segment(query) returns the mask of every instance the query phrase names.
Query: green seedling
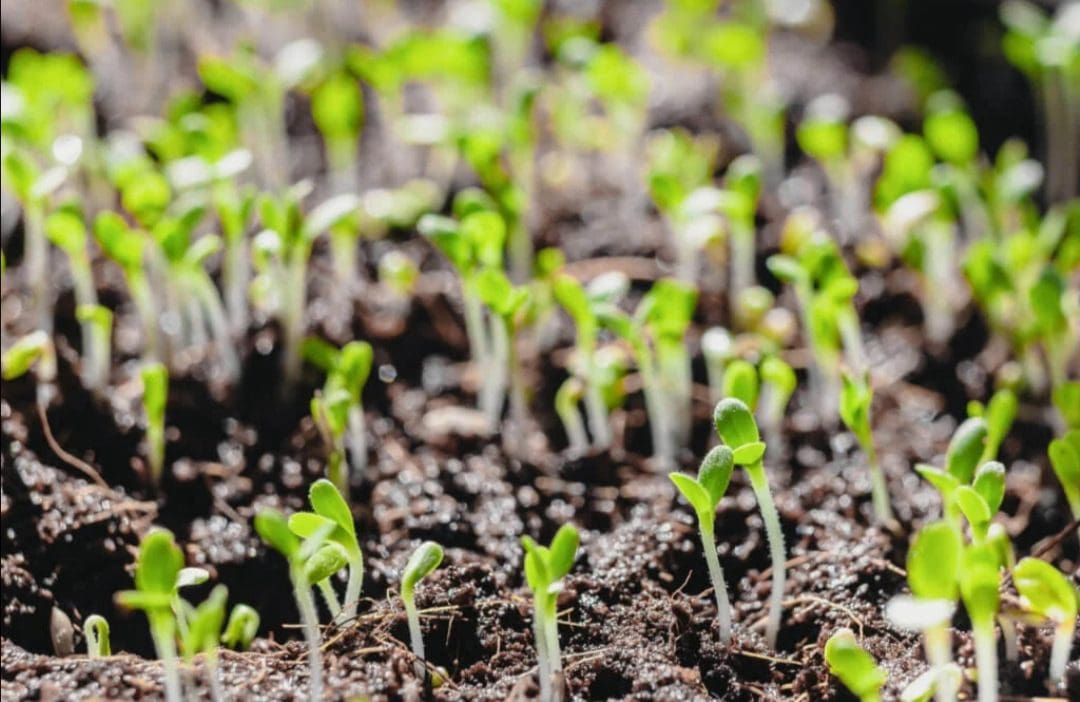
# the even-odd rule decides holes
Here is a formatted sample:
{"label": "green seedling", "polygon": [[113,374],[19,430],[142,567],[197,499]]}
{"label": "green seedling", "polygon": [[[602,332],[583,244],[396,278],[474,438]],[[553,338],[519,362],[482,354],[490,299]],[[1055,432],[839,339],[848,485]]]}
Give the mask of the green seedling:
{"label": "green seedling", "polygon": [[872,496],[875,517],[879,524],[886,526],[895,524],[887,483],[879,462],[872,432],[871,409],[873,392],[868,374],[860,377],[844,373],[840,401],[840,416],[844,423],[855,436],[868,461],[872,487]]}
{"label": "green seedling", "polygon": [[242,603],[234,606],[230,614],[220,641],[229,648],[238,651],[243,651],[248,649],[256,636],[261,623],[261,619],[257,611],[248,605]]}
{"label": "green seedling", "polygon": [[173,605],[180,572],[183,566],[183,555],[169,531],[162,529],[153,529],[145,536],[141,543],[135,569],[135,590],[119,592],[116,596],[117,603],[127,608],[143,610],[148,619],[156,652],[164,667],[165,697],[170,702],[181,702],[182,692],[177,662],[176,636],[177,630]]}
{"label": "green seedling", "polygon": [[761,388],[758,399],[757,414],[766,437],[781,437],[781,427],[787,406],[797,387],[797,379],[794,369],[777,355],[768,355],[760,362],[758,370]]}
{"label": "green seedling", "polygon": [[1080,429],[1071,429],[1063,437],[1052,440],[1049,445],[1048,452],[1051,464],[1058,479],[1061,484],[1074,519],[1080,519]]}
{"label": "green seedling", "polygon": [[505,351],[500,351],[497,355],[506,357],[506,373],[510,380],[510,416],[518,430],[523,427],[528,415],[524,370],[520,364],[516,338],[525,323],[531,302],[530,288],[523,286],[514,286],[503,272],[494,268],[486,268],[475,277],[475,289],[480,298],[502,325],[503,331],[494,338],[505,343]]}
{"label": "green seedling", "polygon": [[998,698],[998,670],[995,622],[1000,607],[1000,575],[998,559],[993,549],[985,545],[973,545],[966,548],[963,554],[959,579],[960,592],[972,626],[978,676],[978,702],[995,702]]}
{"label": "green seedling", "polygon": [[1058,685],[1063,681],[1071,650],[1080,606],[1080,593],[1061,572],[1046,562],[1030,557],[1021,560],[1013,570],[1013,580],[1019,593],[1024,610],[1053,623],[1054,635],[1049,672],[1051,685]]}
{"label": "green seedling", "polygon": [[111,337],[113,325],[113,311],[101,305],[80,305],[76,306],[76,318],[82,325],[84,337],[86,341],[83,374],[84,382],[89,389],[100,391],[107,387],[111,363]]}
{"label": "green seedling", "polygon": [[718,560],[714,526],[717,506],[727,490],[734,467],[733,451],[726,446],[718,446],[711,450],[702,462],[696,479],[681,473],[674,472],[669,474],[671,480],[693,508],[697,517],[702,544],[717,605],[717,615],[721,643],[726,645],[731,641],[732,615],[726,583]]}
{"label": "green seedling", "polygon": [[936,678],[936,699],[940,702],[955,700],[958,686],[952,686],[942,673],[951,663],[951,646],[950,625],[959,595],[961,561],[964,547],[962,537],[954,525],[948,521],[939,521],[925,526],[915,535],[908,553],[906,565],[910,596],[898,596],[891,599],[886,606],[886,617],[897,627],[923,633],[926,657]]}
{"label": "green seedling", "polygon": [[915,470],[936,488],[942,496],[943,510],[946,517],[956,522],[961,512],[956,502],[956,493],[959,487],[970,485],[975,477],[977,467],[984,453],[989,432],[986,420],[981,417],[970,417],[959,426],[953,436],[947,449],[944,469],[926,464],[917,464]]}
{"label": "green seedling", "polygon": [[335,389],[326,394],[317,390],[310,403],[310,412],[315,425],[322,439],[329,447],[326,475],[342,494],[349,495],[351,491],[351,483],[346,454],[345,437],[347,430],[350,401],[349,394],[342,389]]}
{"label": "green seedling", "polygon": [[309,491],[309,499],[313,512],[297,512],[289,518],[288,525],[294,534],[304,539],[311,539],[328,529],[324,537],[344,550],[348,572],[345,599],[338,618],[338,622],[348,622],[355,618],[363,581],[364,562],[351,512],[347,503],[333,483],[323,478],[313,483]]}
{"label": "green seedling", "polygon": [[980,459],[980,464],[996,459],[1001,445],[1008,433],[1017,415],[1018,409],[1018,398],[1012,390],[1005,388],[994,393],[990,400],[985,407],[976,401],[969,402],[968,410],[969,416],[985,418],[987,431],[983,453]]}
{"label": "green seedling", "polygon": [[143,366],[140,372],[143,388],[143,404],[146,427],[145,432],[147,448],[147,464],[153,485],[160,486],[165,466],[165,416],[169,383],[168,371],[165,366],[159,363],[150,363]]}
{"label": "green seedling", "polygon": [[341,193],[355,190],[357,157],[360,135],[364,121],[364,106],[363,93],[357,80],[342,66],[322,78],[311,94],[311,110],[314,121],[323,138],[325,158],[336,190]]}
{"label": "green seedling", "polygon": [[128,225],[122,216],[115,212],[102,212],[95,219],[93,231],[95,239],[106,256],[118,264],[122,271],[130,294],[142,323],[146,357],[150,359],[159,359],[161,354],[158,320],[158,307],[146,274],[146,238]]}
{"label": "green seedling", "polygon": [[1067,428],[1075,430],[1080,429],[1080,381],[1067,381],[1054,388],[1052,395],[1052,401]]}
{"label": "green seedling", "polygon": [[379,259],[377,271],[378,279],[381,285],[399,298],[407,300],[413,295],[419,274],[419,270],[412,258],[398,250],[390,250]]}
{"label": "green seedling", "polygon": [[284,556],[288,563],[293,592],[301,618],[308,651],[309,683],[308,698],[314,702],[320,702],[323,698],[323,674],[319,620],[315,601],[311,591],[312,581],[309,576],[324,580],[331,575],[324,572],[308,572],[309,562],[333,566],[332,558],[316,557],[338,526],[330,520],[319,521],[314,532],[302,541],[290,530],[290,526],[284,516],[272,509],[265,509],[256,514],[254,522],[255,530],[265,542]]}
{"label": "green seedling", "polygon": [[110,628],[106,619],[100,615],[94,614],[87,617],[83,625],[83,630],[86,641],[87,655],[91,658],[99,658],[111,656]]}
{"label": "green seedling", "polygon": [[999,508],[1004,496],[1005,484],[1005,468],[1000,462],[992,461],[981,465],[977,470],[971,485],[961,485],[956,488],[954,495],[956,505],[971,526],[973,541],[978,544],[987,543],[990,521]]}
{"label": "green seedling", "polygon": [[444,556],[443,548],[435,542],[427,541],[419,546],[410,557],[403,571],[400,592],[407,616],[412,650],[418,661],[417,671],[422,677],[426,677],[425,661],[426,662],[424,643],[419,616],[415,604],[414,591],[417,584],[440,565]]}
{"label": "green seedling", "polygon": [[886,670],[878,665],[873,656],[860,646],[854,633],[850,629],[842,628],[835,632],[826,643],[824,651],[825,660],[831,674],[838,678],[848,690],[862,702],[879,702],[881,689],[888,677]]}
{"label": "green seedling", "polygon": [[760,389],[757,369],[749,362],[742,359],[735,359],[728,364],[723,376],[722,395],[726,397],[732,397],[741,401],[753,411],[757,408],[758,398]]}
{"label": "green seedling", "polygon": [[713,402],[718,402],[725,396],[724,389],[724,378],[727,365],[735,356],[735,342],[730,332],[722,327],[711,327],[704,332],[701,339],[701,349],[705,362],[708,380]]}
{"label": "green seedling", "polygon": [[[0,357],[0,367],[3,380],[8,381],[20,378],[34,368],[40,386],[54,381],[56,376],[55,350],[50,336],[46,332],[38,330],[25,335],[16,340]],[[44,398],[43,394],[39,391],[39,399]]]}
{"label": "green seedling", "polygon": [[521,541],[525,551],[524,566],[527,584],[534,597],[534,629],[536,642],[541,702],[550,702],[554,701],[553,681],[562,670],[557,624],[557,599],[562,587],[562,579],[572,569],[579,542],[578,530],[571,524],[565,524],[558,530],[549,547],[541,546],[528,536],[523,536]]}
{"label": "green seedling", "polygon": [[[332,450],[328,473],[343,495],[349,495],[350,475],[355,474],[363,475],[367,468],[368,459],[366,425],[362,399],[363,390],[369,377],[373,362],[373,348],[365,341],[351,341],[339,350],[316,338],[305,339],[301,352],[303,357],[326,373],[326,379],[320,395],[312,400],[312,415]],[[345,448],[349,452],[348,471],[344,466]]]}
{"label": "green seedling", "polygon": [[228,591],[224,585],[218,585],[211,592],[208,598],[197,606],[193,607],[186,602],[182,601],[187,627],[181,634],[181,650],[186,663],[190,665],[197,654],[203,654],[212,700],[222,702],[225,698],[218,667],[218,649],[225,617]]}
{"label": "green seedling", "polygon": [[556,413],[559,417],[567,437],[568,448],[572,453],[581,454],[588,450],[589,438],[578,406],[584,395],[584,386],[579,378],[571,376],[559,386],[554,399],[554,405]]}
{"label": "green seedling", "polygon": [[750,409],[742,402],[733,398],[726,398],[716,405],[714,413],[714,424],[718,435],[733,452],[734,463],[745,468],[761,512],[769,544],[772,572],[772,585],[766,630],[766,638],[770,647],[775,647],[781,621],[784,584],[786,579],[785,552],[780,518],[772,498],[763,461],[766,446],[760,439],[758,428]]}

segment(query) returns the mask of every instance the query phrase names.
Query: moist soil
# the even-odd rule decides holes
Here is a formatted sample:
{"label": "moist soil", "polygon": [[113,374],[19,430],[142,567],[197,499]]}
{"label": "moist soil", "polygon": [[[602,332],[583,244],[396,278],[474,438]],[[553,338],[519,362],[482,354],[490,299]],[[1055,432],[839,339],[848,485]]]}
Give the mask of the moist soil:
{"label": "moist soil", "polygon": [[[343,294],[335,288],[328,251],[315,250],[309,293],[310,330],[335,343],[364,338],[375,348],[375,369],[364,393],[370,448],[368,471],[354,481],[351,497],[365,559],[364,599],[355,622],[323,628],[327,699],[522,700],[537,696],[530,596],[522,581],[522,534],[546,541],[568,520],[581,529],[582,547],[559,599],[559,631],[566,672],[559,691],[572,700],[850,700],[823,665],[823,644],[838,627],[850,627],[890,674],[883,696],[889,700],[925,668],[919,638],[883,621],[883,604],[905,588],[904,564],[909,534],[941,513],[939,498],[910,468],[917,462],[939,461],[969,399],[986,399],[1004,353],[971,309],[962,311],[953,340],[931,348],[923,340],[916,282],[904,269],[855,269],[861,283],[858,301],[875,386],[875,436],[901,528],[898,535],[872,525],[866,462],[850,434],[819,416],[805,381],[805,351],[790,353],[801,380],[778,441],[770,441],[766,464],[787,542],[788,576],[778,647],[764,644],[764,614],[770,586],[768,551],[758,510],[746,477],[737,472],[716,516],[720,556],[736,611],[732,644],[719,646],[714,603],[692,512],[651,461],[647,420],[639,396],[613,415],[616,443],[609,452],[570,456],[551,405],[574,334],[566,319],[553,325],[554,347],[525,356],[533,411],[528,427],[507,424],[499,435],[485,435],[475,407],[476,369],[469,369],[457,284],[443,260],[412,232],[394,232],[389,239],[361,243],[363,280],[374,280],[374,263],[388,247],[404,247],[424,271],[413,301],[403,309],[369,282]],[[246,602],[263,616],[259,637],[248,652],[222,651],[219,665],[226,690],[243,700],[306,700],[308,668],[285,563],[261,543],[250,525],[258,508],[304,509],[307,486],[325,472],[326,452],[307,414],[307,400],[321,380],[311,368],[291,392],[282,386],[275,325],[259,322],[243,339],[244,372],[236,388],[217,382],[212,357],[196,354],[173,374],[167,410],[167,472],[159,490],[147,486],[134,367],[137,325],[115,271],[99,260],[96,271],[102,301],[117,310],[116,364],[109,396],[96,398],[81,387],[76,374],[79,329],[70,292],[59,296],[54,320],[60,355],[60,377],[42,422],[32,378],[4,383],[0,408],[3,700],[161,699],[162,678],[142,615],[117,609],[112,594],[128,587],[139,538],[154,524],[173,530],[189,564],[211,571],[211,583],[189,592],[198,601],[216,583],[228,585],[231,603]],[[637,295],[665,271],[667,236],[659,219],[618,189],[624,180],[599,158],[581,191],[540,191],[536,233],[538,245],[559,245],[583,278],[618,267],[632,275]],[[1025,403],[1000,455],[1009,468],[1003,514],[1019,555],[1036,553],[1075,574],[1080,547],[1044,454],[1053,430],[1045,402]],[[446,560],[416,591],[430,666],[444,670],[444,683],[432,689],[416,674],[398,589],[400,570],[416,545],[427,538],[446,547]],[[1022,626],[1019,663],[1002,662],[1002,692],[1009,700],[1056,695],[1080,700],[1080,666],[1070,665],[1066,689],[1048,690],[1049,629]],[[846,69],[843,57],[815,47],[813,57],[859,107],[902,118],[910,110],[880,80]],[[49,616],[55,607],[74,621],[76,650],[84,650],[79,622],[94,612],[110,620],[114,657],[53,656]],[[693,94],[651,110],[650,124],[733,131],[715,120],[709,96]],[[9,266],[3,287],[4,331],[19,331],[21,231],[3,243]],[[691,471],[712,442],[708,392],[698,360],[693,445],[679,459]],[[770,191],[761,204],[758,273],[763,284],[781,292],[764,267],[786,208]],[[704,291],[688,341],[694,354],[703,329],[727,321],[725,296]],[[801,85],[808,47],[778,48],[778,73]],[[961,665],[974,667],[971,643],[962,613],[953,624],[956,654]],[[205,668],[198,658],[183,670],[199,682]],[[819,173],[802,176],[821,193]],[[202,682],[188,688],[210,699]]]}

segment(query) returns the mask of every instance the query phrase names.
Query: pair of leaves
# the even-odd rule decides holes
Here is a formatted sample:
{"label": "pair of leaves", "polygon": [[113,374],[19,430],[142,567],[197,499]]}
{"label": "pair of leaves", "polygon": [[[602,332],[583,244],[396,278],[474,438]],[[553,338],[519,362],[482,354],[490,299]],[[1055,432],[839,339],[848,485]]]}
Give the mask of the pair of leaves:
{"label": "pair of leaves", "polygon": [[1029,557],[1021,560],[1013,570],[1013,580],[1025,609],[1060,624],[1068,625],[1076,620],[1080,601],[1080,593],[1069,581],[1067,577],[1051,565],[1039,559]]}
{"label": "pair of leaves", "polygon": [[727,446],[722,445],[713,448],[706,456],[700,467],[696,478],[677,472],[670,473],[669,477],[694,509],[703,529],[711,530],[715,515],[716,508],[728,488],[735,464],[732,450]]}
{"label": "pair of leaves", "polygon": [[725,444],[731,448],[735,465],[752,465],[761,462],[766,446],[760,439],[760,434],[753,414],[744,402],[735,398],[725,398],[718,403],[714,411],[714,424],[718,434]]}
{"label": "pair of leaves", "polygon": [[840,416],[844,423],[856,436],[861,444],[865,446],[872,442],[870,413],[872,401],[872,388],[867,374],[860,377],[845,372],[842,377],[842,385],[840,401]]}
{"label": "pair of leaves", "polygon": [[831,674],[838,678],[851,692],[863,702],[879,701],[879,691],[888,678],[887,672],[879,666],[873,656],[860,646],[854,634],[850,629],[842,628],[834,633],[826,643],[824,651],[825,660]]}
{"label": "pair of leaves", "polygon": [[579,543],[579,535],[577,529],[571,524],[564,524],[554,536],[549,547],[540,546],[530,536],[523,536],[521,542],[525,551],[524,566],[527,584],[536,596],[546,597],[553,594],[562,578],[568,574],[574,563]]}
{"label": "pair of leaves", "polygon": [[182,552],[176,544],[171,532],[164,529],[153,529],[142,539],[135,567],[135,590],[118,592],[116,596],[117,603],[131,609],[141,609],[148,612],[169,612],[179,584],[179,578],[184,561]]}

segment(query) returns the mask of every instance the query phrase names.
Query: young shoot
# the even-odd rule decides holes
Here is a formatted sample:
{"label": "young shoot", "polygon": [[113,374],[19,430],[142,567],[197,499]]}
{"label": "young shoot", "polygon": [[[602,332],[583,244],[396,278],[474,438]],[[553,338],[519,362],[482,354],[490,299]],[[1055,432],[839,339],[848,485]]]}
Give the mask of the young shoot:
{"label": "young shoot", "polygon": [[833,633],[825,644],[824,657],[830,673],[840,680],[848,690],[862,702],[880,702],[880,689],[888,678],[886,670],[877,664],[873,656],[860,646],[854,633],[849,628],[842,628]]}
{"label": "young shoot", "polygon": [[181,636],[181,648],[186,663],[190,665],[197,654],[203,654],[207,676],[213,702],[224,702],[225,695],[220,678],[218,664],[218,652],[222,629],[224,623],[228,592],[224,585],[217,585],[211,592],[208,598],[194,608],[186,602],[182,602],[186,615],[187,627]]}
{"label": "young shoot", "polygon": [[751,411],[743,402],[734,398],[726,398],[716,405],[714,413],[714,424],[718,435],[733,452],[734,463],[745,468],[761,512],[769,545],[772,571],[772,592],[770,598],[766,631],[766,638],[769,646],[774,649],[781,621],[783,594],[786,577],[784,539],[779,515],[772,498],[763,462],[766,446],[760,439],[758,428]]}
{"label": "young shoot", "polygon": [[[312,416],[320,420],[315,409],[321,413],[327,410],[331,415],[320,429],[325,429],[331,446],[339,446],[343,443],[348,452],[348,472],[340,464],[345,455],[343,451],[335,451],[341,474],[335,482],[344,494],[348,495],[349,476],[353,474],[363,475],[366,470],[368,459],[366,425],[362,399],[363,390],[369,377],[373,362],[373,350],[370,343],[352,340],[339,350],[315,338],[309,338],[303,343],[302,352],[304,358],[323,369],[327,373],[322,392],[322,406],[316,408],[314,399]],[[337,403],[344,403],[344,426],[339,428],[341,407]]]}
{"label": "young shoot", "polygon": [[701,339],[701,349],[705,362],[709,386],[713,403],[719,402],[725,396],[724,389],[724,377],[727,365],[735,357],[734,341],[730,332],[722,327],[711,327],[704,332]]}
{"label": "young shoot", "polygon": [[182,692],[177,661],[176,637],[177,631],[173,604],[180,572],[183,566],[183,554],[169,531],[155,528],[148,533],[141,542],[135,569],[135,590],[123,591],[116,594],[116,602],[126,608],[143,610],[149,622],[151,633],[157,655],[162,662],[164,670],[165,697],[168,702],[182,702]]}
{"label": "young shoot", "polygon": [[525,551],[524,567],[527,585],[534,595],[534,630],[536,642],[541,702],[553,702],[557,698],[553,684],[560,676],[562,668],[557,626],[557,599],[562,587],[562,578],[568,574],[574,563],[579,542],[578,530],[571,524],[564,524],[556,533],[549,547],[541,546],[528,536],[523,536],[521,541]]}
{"label": "young shoot", "polygon": [[757,414],[765,436],[771,440],[766,443],[779,442],[781,435],[781,427],[787,406],[797,387],[797,379],[794,369],[777,355],[768,355],[760,362],[758,370],[760,381],[760,390],[757,408]]}
{"label": "young shoot", "polygon": [[106,619],[100,615],[94,614],[87,617],[83,625],[83,630],[86,641],[87,655],[91,658],[99,658],[111,656],[110,628]]}
{"label": "young shoot", "polygon": [[1072,429],[1062,437],[1051,441],[1048,450],[1049,458],[1054,471],[1061,484],[1074,519],[1080,519],[1080,429]]}
{"label": "young shoot", "polygon": [[142,324],[146,357],[151,360],[161,358],[158,305],[148,279],[145,266],[147,238],[141,233],[129,227],[124,218],[116,212],[107,211],[99,214],[95,219],[93,231],[95,239],[106,256],[119,265]]}
{"label": "young shoot", "polygon": [[[518,431],[523,427],[528,415],[524,370],[520,363],[517,341],[518,334],[524,323],[532,298],[528,286],[514,286],[502,271],[494,268],[486,268],[475,277],[475,289],[480,298],[502,325],[503,330],[495,339],[501,341],[499,347],[505,345],[505,351],[500,350],[499,355],[505,357],[506,373],[510,380],[510,417]],[[488,417],[493,423],[498,417]]]}
{"label": "young shoot", "polygon": [[1056,686],[1062,683],[1073,643],[1080,603],[1080,593],[1059,570],[1042,560],[1029,557],[1020,560],[1013,571],[1013,580],[1019,593],[1023,609],[1054,624],[1054,638],[1052,646],[1049,673],[1051,686]]}
{"label": "young shoot", "polygon": [[147,460],[151,481],[154,486],[160,486],[165,466],[165,416],[169,381],[167,368],[162,363],[148,363],[141,368],[140,373],[143,386],[143,405],[146,424],[145,435],[147,450]]}
{"label": "young shoot", "polygon": [[233,650],[240,651],[248,650],[258,632],[261,623],[261,619],[257,611],[248,605],[241,603],[232,608],[220,641],[227,647]]}
{"label": "young shoot", "polygon": [[997,555],[992,548],[986,545],[971,545],[964,550],[960,572],[960,592],[972,626],[978,679],[978,702],[995,702],[998,698],[998,666],[995,622],[1000,604],[1000,573]]}
{"label": "young shoot", "polygon": [[81,305],[76,306],[76,317],[82,326],[85,340],[83,366],[83,378],[87,388],[96,391],[102,391],[107,386],[111,364],[111,337],[113,325],[113,311],[101,305]]}
{"label": "young shoot", "polygon": [[418,675],[426,678],[426,661],[424,644],[419,615],[415,605],[414,591],[417,584],[440,565],[445,554],[440,544],[430,541],[426,541],[419,546],[410,557],[403,571],[400,592],[407,617],[412,650],[417,660],[416,670]]}
{"label": "young shoot", "polygon": [[975,400],[968,404],[968,415],[974,417],[982,417],[986,421],[987,431],[984,449],[979,462],[984,463],[995,459],[1002,443],[1009,431],[1017,415],[1018,409],[1018,398],[1012,390],[1005,388],[996,392],[985,406]]}
{"label": "young shoot", "polygon": [[570,453],[581,454],[588,450],[589,441],[584,422],[578,407],[584,394],[583,384],[579,378],[571,376],[561,384],[555,394],[554,405],[556,413],[559,417],[565,431]]}
{"label": "young shoot", "polygon": [[888,489],[884,474],[879,463],[872,433],[871,419],[872,389],[868,374],[859,377],[845,372],[842,379],[843,383],[840,400],[840,415],[844,423],[855,436],[867,458],[871,478],[873,507],[876,521],[883,526],[889,526],[895,523],[892,511]]}
{"label": "young shoot", "polygon": [[732,614],[726,583],[718,559],[714,528],[716,509],[721,499],[727,490],[734,467],[733,453],[729,447],[721,445],[714,448],[707,454],[699,469],[697,479],[678,472],[669,473],[669,477],[694,510],[697,517],[702,544],[717,605],[717,614],[721,644],[727,645],[731,640]]}
{"label": "young shoot", "polygon": [[313,512],[297,512],[289,518],[288,525],[294,534],[304,539],[311,539],[326,530],[325,538],[344,549],[348,571],[345,599],[337,619],[340,624],[355,618],[363,581],[364,562],[351,512],[347,503],[333,483],[323,478],[313,483],[309,491],[309,499]]}
{"label": "young shoot", "polygon": [[347,428],[350,397],[345,390],[338,388],[326,394],[318,390],[310,402],[311,416],[323,440],[329,446],[329,453],[327,459],[327,476],[342,494],[350,495],[350,473],[346,459],[345,436]]}
{"label": "young shoot", "polygon": [[760,390],[757,370],[751,362],[741,359],[735,359],[728,364],[723,377],[722,393],[724,397],[732,397],[742,402],[752,410],[756,410]]}
{"label": "young shoot", "polygon": [[900,696],[900,702],[927,702],[935,697],[939,688],[946,690],[957,690],[961,687],[964,677],[963,670],[955,663],[949,663],[939,668],[930,668],[917,677],[902,690]]}
{"label": "young shoot", "polygon": [[[927,660],[935,674],[941,674],[951,662],[951,647],[950,626],[959,595],[959,584],[963,543],[960,533],[951,522],[943,520],[925,526],[916,535],[909,550],[906,565],[908,582],[912,595],[895,597],[888,602],[885,612],[887,619],[902,629],[922,632]],[[936,686],[936,699],[940,702],[954,701],[958,686],[952,686],[943,677],[939,677]]]}

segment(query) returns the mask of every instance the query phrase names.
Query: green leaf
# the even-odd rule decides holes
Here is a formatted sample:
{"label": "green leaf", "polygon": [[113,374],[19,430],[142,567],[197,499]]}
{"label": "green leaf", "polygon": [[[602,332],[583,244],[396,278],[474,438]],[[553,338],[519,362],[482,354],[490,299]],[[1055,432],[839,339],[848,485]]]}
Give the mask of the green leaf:
{"label": "green leaf", "polygon": [[325,534],[329,530],[336,526],[333,520],[321,515],[316,514],[312,512],[296,512],[289,516],[287,523],[290,531],[298,537],[302,539],[309,539],[321,533]]}
{"label": "green leaf", "polygon": [[357,195],[350,193],[345,193],[327,199],[314,208],[307,216],[304,221],[304,235],[310,240],[340,223],[345,219],[353,215],[360,209],[362,202]]}
{"label": "green leaf", "polygon": [[546,594],[547,587],[551,582],[547,567],[544,551],[531,537],[523,536],[521,542],[526,553],[524,561],[524,566],[527,583],[535,595]]}
{"label": "green leaf", "polygon": [[774,254],[767,259],[766,265],[770,272],[779,280],[786,283],[794,283],[806,279],[806,272],[796,258],[782,254]]}
{"label": "green leaf", "polygon": [[983,416],[987,424],[987,431],[986,448],[981,459],[983,462],[996,459],[998,449],[1009,431],[1017,415],[1018,409],[1018,400],[1016,395],[1013,391],[1006,388],[995,392],[985,409]]}
{"label": "green leaf", "polygon": [[340,350],[325,340],[315,337],[306,337],[301,344],[301,355],[306,361],[328,374],[339,364]]}
{"label": "green leaf", "polygon": [[144,240],[140,235],[130,230],[123,218],[118,213],[111,211],[99,213],[94,222],[94,236],[106,255],[117,263],[126,272],[141,271],[143,260]]}
{"label": "green leaf", "polygon": [[954,526],[946,521],[938,521],[930,524],[920,530],[913,540],[907,559],[908,582],[912,592],[917,598],[924,599],[955,601],[957,597],[959,576],[963,545],[961,536]]}
{"label": "green leaf", "polygon": [[734,462],[738,465],[749,466],[759,463],[761,461],[766,449],[765,443],[759,441],[740,446],[734,450],[733,455]]}
{"label": "green leaf", "polygon": [[177,586],[178,577],[183,564],[183,556],[173,537],[172,533],[165,529],[155,528],[144,537],[141,543],[135,569],[135,585],[138,592],[167,595],[171,598]]}
{"label": "green leaf", "polygon": [[1070,429],[1080,429],[1080,381],[1066,381],[1053,389],[1052,396],[1053,403]]}
{"label": "green leaf", "polygon": [[1025,608],[1058,623],[1067,623],[1076,619],[1079,605],[1077,592],[1066,576],[1051,565],[1039,559],[1028,557],[1019,561],[1013,571],[1013,580]]}
{"label": "green leaf", "polygon": [[722,385],[722,392],[724,396],[734,398],[742,402],[749,408],[756,408],[759,394],[759,383],[757,369],[750,363],[742,359],[735,359],[728,364],[724,371]]}
{"label": "green leaf", "polygon": [[143,402],[148,424],[161,425],[164,421],[168,390],[168,370],[162,363],[152,362],[144,365],[139,371],[143,386]]}
{"label": "green leaf", "polygon": [[548,564],[548,571],[553,580],[557,581],[567,574],[573,566],[579,543],[579,535],[577,529],[571,524],[563,524],[556,533],[551,543]]}
{"label": "green leaf", "polygon": [[401,591],[403,599],[411,601],[415,585],[432,572],[441,564],[445,553],[440,545],[432,541],[425,541],[412,553],[404,569],[402,578]]}
{"label": "green leaf", "polygon": [[463,236],[458,222],[444,216],[431,214],[426,214],[418,220],[417,228],[421,235],[431,240],[434,245],[446,256],[459,272],[465,272],[471,267],[472,249],[470,242]]}
{"label": "green leaf", "polygon": [[179,589],[200,585],[208,581],[210,576],[209,572],[203,568],[195,567],[184,567],[179,572],[177,577],[176,588]]}
{"label": "green leaf", "polygon": [[1071,430],[1065,437],[1052,440],[1049,445],[1048,450],[1049,458],[1054,471],[1065,492],[1070,504],[1080,504],[1080,430]]}
{"label": "green leaf", "polygon": [[735,398],[725,398],[718,403],[714,411],[714,424],[718,434],[724,442],[734,450],[744,445],[760,442],[760,437],[756,423],[752,414],[746,404]]}
{"label": "green leaf", "polygon": [[671,472],[669,477],[679,491],[690,504],[700,520],[708,519],[708,523],[711,524],[715,506],[708,491],[699,481],[692,477],[678,472]]}
{"label": "green leaf", "polygon": [[317,584],[337,573],[348,565],[349,559],[345,549],[338,543],[331,541],[322,544],[307,560],[304,565],[304,576],[308,583]]}
{"label": "green leaf", "polygon": [[707,454],[698,470],[698,481],[710,498],[711,506],[714,510],[726,492],[734,469],[735,462],[733,453],[729,447],[722,445],[715,447]]}
{"label": "green leaf", "polygon": [[854,433],[861,443],[865,444],[871,438],[870,411],[872,400],[872,389],[866,377],[857,377],[845,372],[842,377],[843,382],[840,400],[840,415],[845,425]]}
{"label": "green leaf", "polygon": [[[984,498],[972,486],[962,485],[957,490],[955,494],[956,503],[965,517],[971,525],[974,532],[979,535],[984,535],[988,524],[993,514]],[[976,537],[981,540],[982,536]]]}
{"label": "green leaf", "polygon": [[350,508],[333,483],[325,479],[318,479],[311,487],[309,491],[309,500],[316,513],[331,520],[351,536],[355,538],[356,534],[355,526]]}
{"label": "green leaf", "polygon": [[38,330],[21,337],[6,350],[0,357],[0,376],[6,381],[15,379],[25,375],[36,362],[48,354],[51,343],[50,336],[46,332]]}
{"label": "green leaf", "polygon": [[790,398],[797,387],[797,377],[793,368],[787,363],[777,356],[772,355],[764,357],[759,366],[759,374],[762,382],[772,385],[783,398]]}
{"label": "green leaf", "polygon": [[954,94],[944,91],[931,96],[928,101],[929,113],[924,121],[923,130],[927,142],[937,155],[944,160],[959,166],[969,163],[977,156],[979,144],[977,127],[972,119],[959,105],[959,100]]}
{"label": "green leaf", "polygon": [[941,494],[946,502],[951,500],[960,483],[955,477],[941,469],[927,464],[916,464],[915,471],[934,486]]}
{"label": "green leaf", "polygon": [[257,513],[254,519],[254,527],[262,540],[281,553],[287,559],[291,561],[297,553],[300,547],[299,541],[290,530],[289,525],[284,516],[278,511],[271,509],[264,509]]}
{"label": "green leaf", "polygon": [[225,613],[227,601],[227,588],[223,585],[217,585],[206,600],[195,607],[188,620],[188,627],[182,638],[182,648],[186,657],[189,661],[196,653],[213,651],[217,648],[225,618]]}
{"label": "green leaf", "polygon": [[966,484],[971,482],[976,468],[984,450],[988,432],[986,421],[978,416],[966,420],[958,427],[951,440],[946,453],[946,470],[961,483]]}
{"label": "green leaf", "polygon": [[221,638],[222,643],[234,650],[242,651],[248,649],[257,634],[261,623],[261,619],[257,611],[248,605],[240,603],[233,607]]}
{"label": "green leaf", "polygon": [[472,212],[461,219],[461,234],[470,244],[479,264],[486,267],[501,268],[503,257],[503,250],[506,242],[507,230],[505,221],[497,212],[489,210]]}
{"label": "green leaf", "polygon": [[347,72],[337,71],[330,76],[313,91],[311,99],[312,116],[320,132],[329,139],[354,139],[359,135],[364,119],[364,108],[363,95],[359,85]]}
{"label": "green leaf", "polygon": [[960,591],[969,616],[974,625],[986,625],[992,623],[998,612],[1000,601],[999,591],[1000,575],[997,557],[992,548],[988,546],[973,545],[968,547],[963,554],[960,575]]}
{"label": "green leaf", "polygon": [[50,214],[45,221],[45,228],[47,236],[52,243],[63,250],[70,256],[80,256],[85,255],[87,230],[81,214],[68,209],[62,209]]}
{"label": "green leaf", "polygon": [[992,461],[979,466],[972,484],[973,489],[980,495],[985,502],[991,514],[996,513],[1000,507],[1004,496],[1005,486],[1005,467],[1000,462]]}
{"label": "green leaf", "polygon": [[828,639],[823,653],[831,675],[835,676],[859,699],[867,702],[879,699],[879,691],[888,678],[886,671],[877,664],[874,658],[859,645],[853,631],[845,628],[837,631]]}

